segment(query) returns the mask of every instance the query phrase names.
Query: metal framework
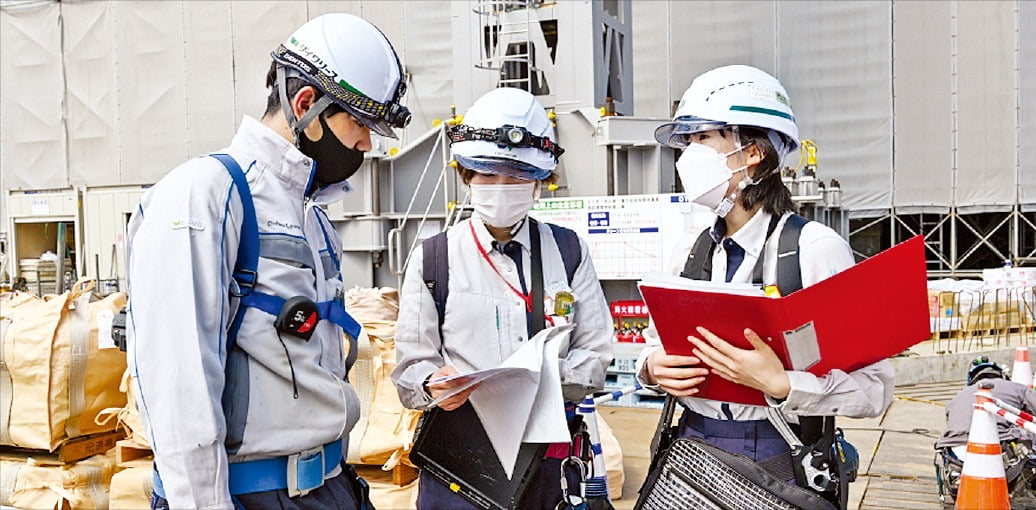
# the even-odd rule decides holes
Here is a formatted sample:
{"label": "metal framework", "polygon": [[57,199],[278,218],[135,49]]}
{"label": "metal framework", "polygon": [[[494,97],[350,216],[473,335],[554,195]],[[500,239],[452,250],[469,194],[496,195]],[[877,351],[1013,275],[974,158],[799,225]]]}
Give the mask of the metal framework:
{"label": "metal framework", "polygon": [[860,258],[868,257],[889,246],[915,235],[924,235],[927,248],[929,273],[933,276],[959,277],[966,276],[980,276],[982,268],[999,267],[1009,261],[1013,265],[1036,265],[1036,212],[1022,212],[1016,204],[1011,211],[965,214],[952,207],[947,214],[897,214],[894,209],[882,216],[851,220],[849,239],[856,256]]}

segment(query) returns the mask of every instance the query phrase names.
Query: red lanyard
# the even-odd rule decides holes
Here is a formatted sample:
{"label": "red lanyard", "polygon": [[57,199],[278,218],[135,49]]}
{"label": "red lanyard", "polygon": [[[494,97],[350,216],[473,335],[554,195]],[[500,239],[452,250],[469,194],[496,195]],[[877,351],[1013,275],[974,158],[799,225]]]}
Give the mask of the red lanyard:
{"label": "red lanyard", "polygon": [[512,285],[502,274],[491,260],[487,252],[478,239],[472,222],[469,221],[469,226],[476,246],[482,257],[496,273],[513,292],[524,300],[528,312],[532,313],[532,302],[531,295],[522,292]]}

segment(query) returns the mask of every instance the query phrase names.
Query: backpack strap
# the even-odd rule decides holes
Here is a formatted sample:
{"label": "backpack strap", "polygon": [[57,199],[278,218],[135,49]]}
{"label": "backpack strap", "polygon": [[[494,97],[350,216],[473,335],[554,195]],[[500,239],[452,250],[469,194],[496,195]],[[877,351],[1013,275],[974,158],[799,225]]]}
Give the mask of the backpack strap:
{"label": "backpack strap", "polygon": [[445,314],[445,306],[449,291],[448,243],[447,232],[443,231],[422,241],[423,259],[422,270],[425,284],[432,296],[438,316],[438,326],[441,342],[442,336],[442,330]]}
{"label": "backpack strap", "polygon": [[[238,291],[230,290],[230,296],[234,298],[241,298],[252,293],[256,284],[259,253],[259,242],[258,225],[253,201],[249,186],[244,172],[234,158],[226,154],[211,154],[210,156],[222,163],[231,177],[242,204],[243,215],[236,261],[233,272],[233,277],[238,285]],[[227,351],[231,350],[236,343],[237,336],[246,307],[239,304],[237,311],[228,332],[227,343]]]}
{"label": "backpack strap", "polygon": [[535,335],[546,327],[544,312],[544,291],[541,246],[542,242],[537,221],[529,217],[530,238],[531,284],[530,292],[533,306],[531,314],[531,335]]}
{"label": "backpack strap", "polygon": [[577,234],[573,230],[557,225],[551,223],[547,223],[551,229],[553,235],[560,252],[565,268],[567,278],[570,286],[572,284],[576,270],[581,262],[581,244]]}
{"label": "backpack strap", "polygon": [[683,270],[680,275],[681,277],[698,280],[703,280],[707,281],[711,280],[713,252],[716,244],[711,235],[711,228],[706,228],[699,236],[696,240],[688,256]]}
{"label": "backpack strap", "polygon": [[776,276],[776,284],[783,297],[803,288],[799,255],[799,240],[803,227],[810,221],[797,214],[792,214],[786,220],[778,241]]}

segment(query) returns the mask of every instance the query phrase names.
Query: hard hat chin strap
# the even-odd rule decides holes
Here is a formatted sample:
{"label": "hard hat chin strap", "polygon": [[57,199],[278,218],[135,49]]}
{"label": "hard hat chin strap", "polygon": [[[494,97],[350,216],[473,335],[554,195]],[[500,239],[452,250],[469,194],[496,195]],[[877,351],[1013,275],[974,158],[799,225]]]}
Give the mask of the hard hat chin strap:
{"label": "hard hat chin strap", "polygon": [[333,102],[329,94],[323,94],[303,116],[299,120],[295,115],[287,94],[286,79],[286,74],[284,66],[277,66],[276,73],[277,85],[279,89],[280,99],[281,106],[286,120],[293,135],[293,143],[297,148],[299,145],[299,140],[303,130],[310,125],[315,118],[324,112]]}

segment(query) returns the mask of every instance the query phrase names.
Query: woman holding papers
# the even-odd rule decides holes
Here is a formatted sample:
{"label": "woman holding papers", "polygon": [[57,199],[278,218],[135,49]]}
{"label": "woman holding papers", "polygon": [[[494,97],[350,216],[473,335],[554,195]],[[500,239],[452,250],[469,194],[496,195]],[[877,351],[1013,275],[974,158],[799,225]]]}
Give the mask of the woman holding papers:
{"label": "woman holding papers", "polygon": [[[785,295],[835,274],[855,264],[849,244],[830,228],[794,215],[790,191],[783,185],[779,169],[785,155],[799,147],[798,132],[786,90],[776,79],[759,69],[737,65],[718,68],[698,76],[684,94],[673,121],[660,126],[654,135],[659,142],[683,151],[676,165],[686,193],[692,201],[714,210],[718,217],[713,228],[688,234],[670,261],[668,270],[688,278],[718,282],[753,283]],[[646,386],[656,387],[678,398],[685,409],[680,424],[681,437],[700,437],[732,453],[743,454],[765,464],[790,462],[789,445],[768,419],[767,406],[748,406],[695,398],[697,386],[710,377],[718,377],[765,392],[769,406],[788,421],[796,424],[801,416],[878,416],[891,404],[895,373],[885,360],[847,374],[837,369],[819,377],[804,371],[785,370],[777,356],[752,330],[743,333],[754,349],[739,349],[705,329],[686,332],[694,356],[669,355],[662,349],[654,326],[644,332],[649,344],[638,361],[638,379]],[[779,239],[789,237],[796,248],[799,270],[780,271],[779,257],[795,260],[795,250],[778,257]]]}
{"label": "woman holding papers", "polygon": [[[528,215],[542,186],[554,182],[557,160],[564,150],[556,145],[552,123],[540,104],[530,93],[514,88],[498,88],[484,95],[464,114],[463,123],[447,128],[458,173],[468,189],[475,215],[427,241],[412,253],[403,283],[396,341],[397,365],[392,374],[402,403],[409,408],[427,409],[436,398],[465,383],[464,377],[436,382],[448,376],[498,367],[542,328],[574,322],[575,326],[559,355],[561,390],[566,402],[575,402],[603,387],[605,371],[612,358],[612,328],[608,307],[585,245],[572,231],[532,220]],[[560,477],[561,459],[568,456],[568,442],[551,447],[526,493],[523,508],[553,508],[561,499]],[[418,506],[422,508],[471,508],[475,507],[422,471]],[[438,402],[438,407],[449,412],[467,404],[474,387]]]}

